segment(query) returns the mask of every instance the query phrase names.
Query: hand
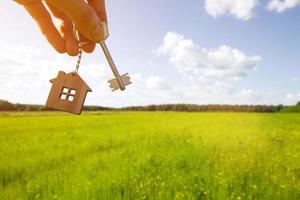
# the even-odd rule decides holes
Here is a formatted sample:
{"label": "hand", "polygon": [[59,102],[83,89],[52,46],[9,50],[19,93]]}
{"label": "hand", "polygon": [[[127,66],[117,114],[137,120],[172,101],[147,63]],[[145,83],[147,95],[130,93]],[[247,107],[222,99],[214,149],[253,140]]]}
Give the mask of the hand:
{"label": "hand", "polygon": [[[39,0],[15,0],[19,3],[23,5],[39,26],[41,31],[49,42],[58,52],[63,53],[67,52],[69,55],[74,56],[78,54],[79,50],[79,45],[73,34],[73,24],[75,24],[76,28],[79,32],[80,41],[89,41],[96,42],[102,40],[104,37],[104,33],[101,21],[107,23],[107,20],[104,0],[88,0],[88,3],[84,0],[45,0],[45,4]],[[93,51],[95,47],[95,42],[81,47],[84,51],[89,53]],[[50,11],[54,17],[60,20],[60,24],[57,30],[51,18]]]}

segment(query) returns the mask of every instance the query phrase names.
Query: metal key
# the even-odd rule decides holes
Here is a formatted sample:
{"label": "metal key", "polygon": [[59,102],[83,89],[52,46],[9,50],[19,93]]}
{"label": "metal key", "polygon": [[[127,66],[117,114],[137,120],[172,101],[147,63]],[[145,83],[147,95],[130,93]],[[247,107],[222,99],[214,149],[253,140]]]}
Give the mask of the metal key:
{"label": "metal key", "polygon": [[[109,80],[108,83],[110,83],[110,86],[113,92],[119,89],[123,91],[124,90],[125,90],[127,85],[131,84],[130,78],[128,75],[128,73],[124,74],[121,77],[116,67],[109,51],[105,43],[105,41],[108,37],[109,36],[108,27],[106,22],[101,22],[102,26],[104,30],[104,36],[103,40],[98,42],[100,45],[103,51],[111,69],[115,77],[115,79]],[[73,32],[74,36],[81,46],[88,44],[92,43],[88,41],[84,42],[81,42],[79,38],[79,33],[77,30],[75,25],[74,24]]]}
{"label": "metal key", "polygon": [[115,79],[109,80],[108,83],[110,83],[110,88],[111,86],[112,91],[115,91],[119,89],[123,91],[124,90],[126,89],[125,85],[126,86],[132,83],[130,80],[130,78],[128,75],[128,73],[124,74],[121,77],[116,67],[109,51],[104,40],[102,41],[99,42],[99,43],[103,51],[111,69],[115,77]]}
{"label": "metal key", "polygon": [[130,84],[131,84],[130,79],[130,78],[128,75],[128,73],[124,74],[121,76],[120,75],[113,60],[109,51],[106,45],[105,41],[108,37],[109,35],[107,23],[103,22],[101,22],[102,26],[104,30],[104,38],[102,41],[98,42],[100,45],[103,51],[111,69],[115,77],[115,79],[109,80],[108,83],[110,83],[110,86],[113,92],[119,89],[123,91],[123,90],[127,89],[124,87]]}

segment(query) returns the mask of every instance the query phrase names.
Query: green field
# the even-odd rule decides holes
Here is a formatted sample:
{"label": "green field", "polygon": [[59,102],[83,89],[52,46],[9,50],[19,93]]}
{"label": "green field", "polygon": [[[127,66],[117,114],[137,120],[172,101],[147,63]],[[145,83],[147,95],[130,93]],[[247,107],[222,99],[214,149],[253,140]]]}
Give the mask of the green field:
{"label": "green field", "polygon": [[207,199],[216,200],[269,199],[279,200],[300,199],[300,114],[260,114],[238,113],[143,113],[139,112],[101,113],[84,114],[77,116],[54,113],[40,113],[19,114],[3,113],[0,117],[0,199],[8,200],[27,199],[152,199]]}

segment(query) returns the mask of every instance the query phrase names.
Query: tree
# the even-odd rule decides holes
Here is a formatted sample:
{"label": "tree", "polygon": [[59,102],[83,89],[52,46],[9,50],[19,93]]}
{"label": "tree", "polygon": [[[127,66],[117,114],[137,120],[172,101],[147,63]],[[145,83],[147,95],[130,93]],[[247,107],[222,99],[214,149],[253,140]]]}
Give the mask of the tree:
{"label": "tree", "polygon": [[14,109],[14,105],[13,104],[8,102],[9,101],[1,100],[0,101],[0,111],[13,111]]}

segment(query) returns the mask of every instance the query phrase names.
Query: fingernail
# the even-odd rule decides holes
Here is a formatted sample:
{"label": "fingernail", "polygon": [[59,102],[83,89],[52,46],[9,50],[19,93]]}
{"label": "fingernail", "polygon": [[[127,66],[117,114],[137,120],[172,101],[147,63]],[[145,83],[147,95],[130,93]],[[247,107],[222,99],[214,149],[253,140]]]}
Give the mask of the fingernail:
{"label": "fingernail", "polygon": [[95,30],[91,33],[91,39],[96,42],[97,41],[98,41],[102,40],[103,36],[103,28],[101,24],[98,24],[98,25]]}

